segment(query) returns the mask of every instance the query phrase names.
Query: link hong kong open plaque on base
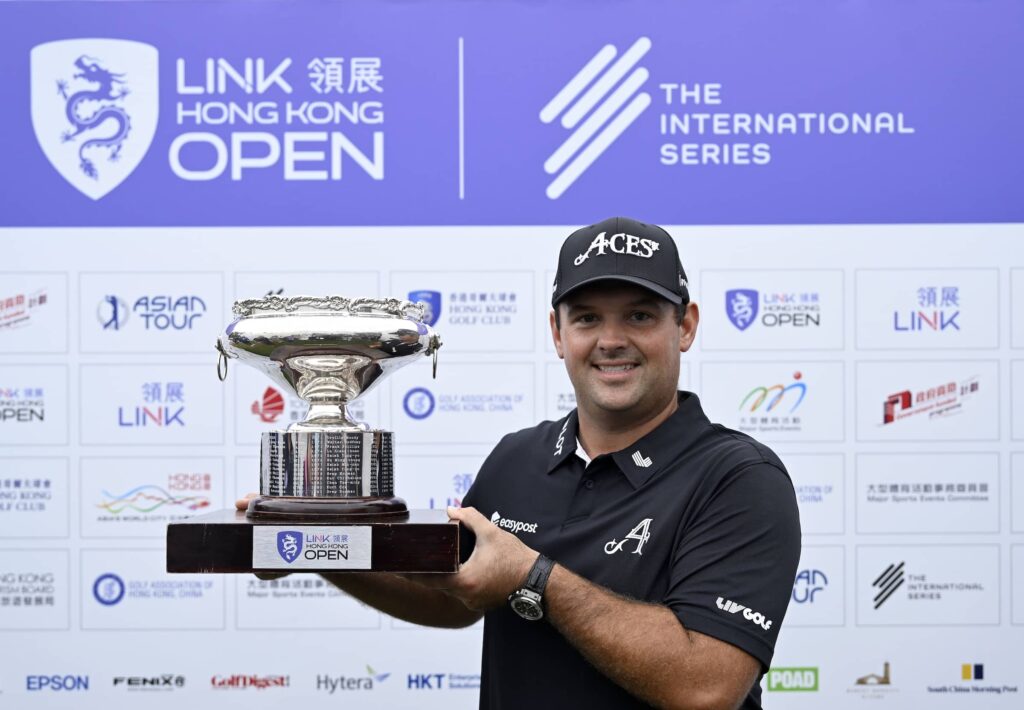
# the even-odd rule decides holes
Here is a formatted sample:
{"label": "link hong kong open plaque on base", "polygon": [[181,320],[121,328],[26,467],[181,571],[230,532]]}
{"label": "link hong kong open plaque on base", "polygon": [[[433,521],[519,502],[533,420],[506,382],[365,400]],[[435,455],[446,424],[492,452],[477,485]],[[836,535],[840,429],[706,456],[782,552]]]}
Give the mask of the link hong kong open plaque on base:
{"label": "link hong kong open plaque on base", "polygon": [[455,572],[459,565],[459,527],[441,510],[411,510],[394,493],[394,434],[351,419],[346,406],[375,387],[386,375],[422,356],[433,356],[435,376],[440,338],[425,321],[423,305],[397,299],[296,296],[272,296],[234,303],[234,320],[218,340],[218,375],[225,380],[229,361],[234,359],[257,368],[310,404],[306,417],[285,429],[262,433],[259,492],[245,511],[223,510],[167,525],[167,571],[172,572],[332,571]]}

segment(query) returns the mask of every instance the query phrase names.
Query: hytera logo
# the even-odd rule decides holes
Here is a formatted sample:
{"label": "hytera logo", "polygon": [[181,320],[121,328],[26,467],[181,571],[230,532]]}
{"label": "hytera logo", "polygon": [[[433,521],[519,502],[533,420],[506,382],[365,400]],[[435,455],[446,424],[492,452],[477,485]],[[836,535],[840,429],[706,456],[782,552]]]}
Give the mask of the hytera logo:
{"label": "hytera logo", "polygon": [[341,676],[317,675],[316,684],[316,689],[331,694],[341,691],[373,690],[375,683],[379,683],[387,679],[392,673],[376,673],[371,667],[366,665],[367,675],[363,676]]}
{"label": "hytera logo", "polygon": [[135,41],[90,38],[63,40],[38,45],[31,50],[31,118],[37,139],[48,160],[70,184],[95,201],[102,198],[128,177],[143,159],[154,137],[158,118],[158,53],[155,47]]}
{"label": "hytera logo", "polygon": [[561,126],[574,132],[544,162],[544,170],[549,175],[558,174],[545,190],[549,199],[558,199],[618,138],[651,104],[651,95],[639,91],[650,75],[642,66],[629,73],[652,47],[650,38],[641,37],[616,60],[617,50],[613,45],[604,45],[541,110],[539,116],[542,123],[549,124],[561,115]]}
{"label": "hytera logo", "polygon": [[767,674],[767,691],[800,691],[809,692],[818,690],[818,667],[792,668],[776,668],[772,667]]}
{"label": "hytera logo", "polygon": [[403,400],[403,406],[404,410],[408,416],[414,419],[419,420],[425,419],[431,415],[435,407],[435,398],[429,390],[421,387],[417,387],[408,391]]}
{"label": "hytera logo", "polygon": [[101,604],[105,606],[111,606],[117,604],[123,599],[126,587],[124,582],[118,575],[111,573],[105,573],[96,579],[93,586],[93,593],[96,600]]}
{"label": "hytera logo", "polygon": [[502,518],[499,512],[495,511],[490,518],[491,522],[500,528],[506,529],[514,534],[519,532],[536,533],[537,529],[537,523],[526,523],[506,518]]}
{"label": "hytera logo", "polygon": [[772,621],[765,618],[763,614],[755,612],[747,607],[732,601],[718,597],[716,603],[718,608],[731,614],[742,612],[744,618],[760,626],[766,631],[771,628]]}
{"label": "hytera logo", "polygon": [[585,262],[596,249],[596,256],[603,256],[607,250],[616,254],[624,254],[649,259],[658,249],[660,245],[654,240],[623,233],[614,234],[610,238],[606,236],[606,232],[601,232],[594,239],[586,251],[574,258],[574,265],[579,266]]}
{"label": "hytera logo", "polygon": [[57,675],[51,675],[47,676],[39,675],[28,675],[26,678],[26,691],[39,691],[43,690],[58,691],[85,691],[89,690],[89,676]]}

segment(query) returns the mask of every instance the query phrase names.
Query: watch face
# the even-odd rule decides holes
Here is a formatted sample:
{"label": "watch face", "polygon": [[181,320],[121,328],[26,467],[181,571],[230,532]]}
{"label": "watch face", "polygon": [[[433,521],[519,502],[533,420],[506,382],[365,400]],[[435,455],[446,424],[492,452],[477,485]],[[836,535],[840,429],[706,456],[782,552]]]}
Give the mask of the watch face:
{"label": "watch face", "polygon": [[513,599],[511,603],[512,609],[521,617],[528,620],[537,620],[543,617],[543,612],[541,606],[534,600],[524,597],[518,596]]}

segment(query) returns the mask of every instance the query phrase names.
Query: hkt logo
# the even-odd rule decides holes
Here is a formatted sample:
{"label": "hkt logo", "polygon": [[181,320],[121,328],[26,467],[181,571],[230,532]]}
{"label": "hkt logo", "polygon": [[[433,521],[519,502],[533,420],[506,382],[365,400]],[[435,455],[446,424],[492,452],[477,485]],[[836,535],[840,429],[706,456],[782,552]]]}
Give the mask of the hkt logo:
{"label": "hkt logo", "polygon": [[768,404],[762,411],[771,412],[779,405],[791,390],[799,393],[794,402],[791,397],[792,404],[788,410],[790,414],[797,409],[805,398],[807,390],[807,385],[801,381],[802,373],[798,371],[793,374],[794,381],[788,385],[777,384],[769,387],[760,386],[753,389],[745,396],[739,407],[741,411],[747,403],[751,402],[749,412],[759,411],[763,404]]}
{"label": "hkt logo", "polygon": [[285,407],[284,397],[279,391],[272,387],[268,386],[264,392],[261,401],[254,401],[251,406],[251,412],[259,416],[261,421],[267,423],[275,422],[284,411]]}
{"label": "hkt logo", "polygon": [[414,419],[419,420],[425,419],[431,415],[435,408],[435,399],[432,393],[425,388],[417,387],[408,391],[403,400],[403,406],[404,410],[408,416]]}
{"label": "hkt logo", "polygon": [[899,332],[909,332],[929,330],[939,332],[949,329],[959,331],[960,327],[957,321],[959,314],[959,287],[953,286],[926,286],[917,289],[917,308],[901,314],[899,310],[893,311],[893,330]]}
{"label": "hkt logo", "polygon": [[126,589],[123,579],[117,575],[112,573],[106,573],[99,576],[94,582],[92,590],[96,601],[105,606],[112,606],[117,604],[123,599]]}
{"label": "hkt logo", "polygon": [[890,564],[874,581],[871,586],[879,590],[872,600],[874,609],[878,609],[903,585],[905,580],[904,573],[905,562]]}
{"label": "hkt logo", "polygon": [[143,296],[136,299],[129,312],[126,301],[115,295],[105,295],[97,309],[97,317],[104,330],[122,330],[128,322],[130,314],[139,317],[145,330],[192,330],[196,321],[206,313],[207,306],[201,297],[193,295],[187,295],[175,297],[167,295]]}
{"label": "hkt logo", "polygon": [[574,131],[544,162],[544,170],[549,175],[557,175],[545,191],[549,199],[558,199],[619,137],[651,104],[651,95],[640,91],[650,74],[642,67],[630,72],[652,47],[650,38],[641,37],[616,60],[617,50],[613,45],[605,45],[583,67],[541,110],[539,116],[543,123],[550,124],[561,115],[561,127]]}
{"label": "hkt logo", "polygon": [[829,582],[827,577],[822,571],[815,569],[806,569],[798,571],[792,591],[792,600],[798,604],[809,603],[814,603],[816,594],[822,591],[828,586]]}
{"label": "hkt logo", "polygon": [[769,669],[767,676],[767,691],[802,691],[806,692],[817,691],[819,686],[819,673],[817,667],[806,667],[794,668],[774,667]]}
{"label": "hkt logo", "polygon": [[[143,384],[143,397],[146,405],[134,407],[133,411],[124,407],[118,407],[118,425],[124,428],[161,427],[186,426],[183,418],[184,404],[183,382],[152,382]],[[177,404],[181,406],[169,406]]]}
{"label": "hkt logo", "polygon": [[102,198],[128,177],[143,159],[155,135],[158,116],[158,53],[155,47],[135,41],[91,38],[62,40],[38,45],[31,50],[31,117],[37,139],[48,160],[70,184],[94,201]]}
{"label": "hkt logo", "polygon": [[964,405],[964,401],[979,390],[979,379],[975,376],[962,381],[959,385],[955,382],[949,382],[912,393],[909,389],[887,396],[883,408],[883,426],[911,417],[927,414],[929,419],[948,416],[960,413]]}
{"label": "hkt logo", "polygon": [[427,290],[410,291],[407,298],[414,303],[422,303],[425,307],[425,319],[428,325],[432,326],[436,324],[441,314],[442,298],[441,293],[437,291]]}
{"label": "hkt logo", "polygon": [[761,612],[756,612],[745,606],[730,600],[726,600],[719,596],[715,604],[718,608],[731,614],[735,614],[741,611],[744,618],[758,625],[763,629],[767,631],[771,628],[773,621],[767,620]]}
{"label": "hkt logo", "polygon": [[57,691],[89,691],[89,675],[27,675],[26,680],[26,691],[40,691],[44,690]]}

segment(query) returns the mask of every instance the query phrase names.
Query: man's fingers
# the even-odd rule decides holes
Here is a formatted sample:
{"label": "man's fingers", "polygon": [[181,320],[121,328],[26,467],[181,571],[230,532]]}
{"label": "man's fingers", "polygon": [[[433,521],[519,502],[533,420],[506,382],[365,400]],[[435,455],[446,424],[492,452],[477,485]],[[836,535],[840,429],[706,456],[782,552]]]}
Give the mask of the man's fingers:
{"label": "man's fingers", "polygon": [[259,495],[258,493],[248,493],[242,498],[237,500],[235,504],[237,510],[246,510],[250,501]]}
{"label": "man's fingers", "polygon": [[459,521],[466,525],[477,536],[495,526],[489,520],[473,507],[457,508],[448,506],[447,513],[450,519]]}

